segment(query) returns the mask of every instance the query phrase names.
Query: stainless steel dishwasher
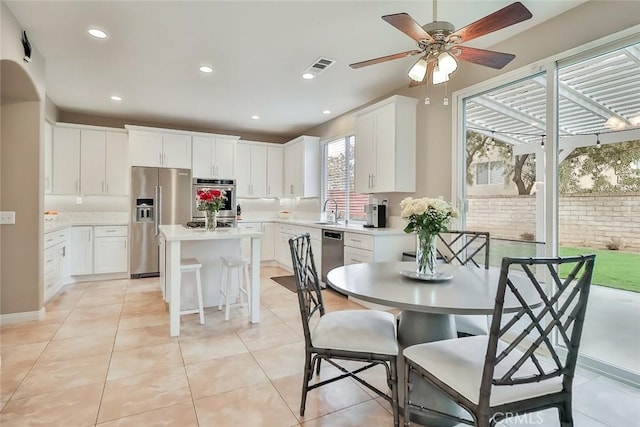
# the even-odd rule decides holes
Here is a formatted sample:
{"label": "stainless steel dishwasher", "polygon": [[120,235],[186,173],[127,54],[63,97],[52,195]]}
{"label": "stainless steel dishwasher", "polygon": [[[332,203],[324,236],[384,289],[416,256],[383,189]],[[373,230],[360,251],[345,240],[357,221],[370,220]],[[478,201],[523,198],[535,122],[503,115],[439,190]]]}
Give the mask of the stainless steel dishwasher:
{"label": "stainless steel dishwasher", "polygon": [[327,284],[327,274],[331,269],[344,265],[344,246],[343,231],[327,230],[322,229],[322,257],[321,280]]}

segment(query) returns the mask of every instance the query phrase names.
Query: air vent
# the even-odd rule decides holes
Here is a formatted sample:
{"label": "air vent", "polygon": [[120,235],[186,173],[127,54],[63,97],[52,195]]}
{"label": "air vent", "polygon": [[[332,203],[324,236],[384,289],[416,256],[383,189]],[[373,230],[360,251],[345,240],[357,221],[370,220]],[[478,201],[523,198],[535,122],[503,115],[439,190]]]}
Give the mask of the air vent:
{"label": "air vent", "polygon": [[310,73],[316,76],[320,75],[323,72],[328,68],[336,62],[330,59],[321,57],[317,59],[314,63],[305,70],[305,73]]}

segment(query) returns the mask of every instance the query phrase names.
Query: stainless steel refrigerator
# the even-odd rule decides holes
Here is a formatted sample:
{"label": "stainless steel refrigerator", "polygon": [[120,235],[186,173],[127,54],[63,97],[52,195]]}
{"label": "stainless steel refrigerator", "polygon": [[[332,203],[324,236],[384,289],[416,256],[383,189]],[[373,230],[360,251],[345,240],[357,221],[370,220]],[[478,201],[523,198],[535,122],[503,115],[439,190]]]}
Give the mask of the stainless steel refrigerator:
{"label": "stainless steel refrigerator", "polygon": [[191,174],[189,169],[179,169],[144,167],[132,167],[131,188],[131,235],[130,268],[132,278],[150,277],[159,276],[159,248],[158,244],[159,224],[186,224],[191,218]]}

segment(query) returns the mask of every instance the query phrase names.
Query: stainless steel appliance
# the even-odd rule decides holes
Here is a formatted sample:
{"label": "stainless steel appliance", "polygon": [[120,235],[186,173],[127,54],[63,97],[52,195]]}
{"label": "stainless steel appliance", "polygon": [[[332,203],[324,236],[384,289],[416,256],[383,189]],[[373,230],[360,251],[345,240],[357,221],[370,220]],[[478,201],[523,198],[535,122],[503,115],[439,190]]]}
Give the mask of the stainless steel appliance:
{"label": "stainless steel appliance", "polygon": [[343,231],[327,230],[322,229],[322,257],[321,280],[328,285],[327,278],[328,272],[334,268],[344,265],[344,244]]}
{"label": "stainless steel appliance", "polygon": [[386,205],[382,204],[367,204],[364,209],[367,214],[367,222],[363,227],[374,228],[382,228],[386,227]]}
{"label": "stainless steel appliance", "polygon": [[178,169],[143,167],[132,167],[131,186],[131,207],[132,215],[130,263],[131,278],[152,277],[159,275],[159,256],[158,237],[160,224],[184,224],[191,219],[191,174],[189,169]]}
{"label": "stainless steel appliance", "polygon": [[236,197],[236,181],[233,179],[209,179],[193,178],[191,203],[192,221],[204,221],[205,216],[205,212],[197,210],[197,203],[196,199],[197,191],[201,189],[215,189],[219,190],[225,195],[226,199],[218,214],[217,218],[218,226],[230,226],[234,227],[237,226]]}

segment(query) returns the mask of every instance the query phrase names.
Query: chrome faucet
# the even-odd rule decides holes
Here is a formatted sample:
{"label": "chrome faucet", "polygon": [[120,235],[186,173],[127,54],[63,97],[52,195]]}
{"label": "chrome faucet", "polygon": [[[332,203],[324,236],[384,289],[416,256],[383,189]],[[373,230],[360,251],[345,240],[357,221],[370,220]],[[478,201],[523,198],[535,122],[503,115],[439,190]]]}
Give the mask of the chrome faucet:
{"label": "chrome faucet", "polygon": [[327,211],[327,205],[329,201],[333,201],[334,205],[334,216],[332,221],[328,220],[328,222],[333,222],[331,223],[337,224],[338,222],[338,215],[337,213],[338,209],[338,205],[336,200],[332,198],[333,199],[327,199],[324,204],[323,210],[326,215]]}

